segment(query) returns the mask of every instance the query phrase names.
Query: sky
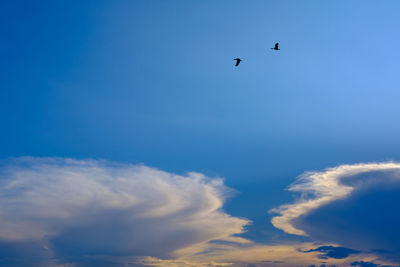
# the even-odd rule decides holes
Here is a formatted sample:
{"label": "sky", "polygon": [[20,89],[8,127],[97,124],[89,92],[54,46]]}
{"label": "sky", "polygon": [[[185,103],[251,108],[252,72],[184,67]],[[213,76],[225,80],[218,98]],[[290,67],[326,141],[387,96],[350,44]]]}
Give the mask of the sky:
{"label": "sky", "polygon": [[[399,192],[400,188],[400,125],[398,117],[400,47],[398,1],[343,0],[333,1],[303,0],[261,1],[213,0],[155,0],[19,1],[4,0],[0,4],[0,250],[0,265],[9,266],[373,266],[400,266]],[[236,56],[243,60],[238,67],[234,66]],[[278,41],[281,51],[270,50]]]}

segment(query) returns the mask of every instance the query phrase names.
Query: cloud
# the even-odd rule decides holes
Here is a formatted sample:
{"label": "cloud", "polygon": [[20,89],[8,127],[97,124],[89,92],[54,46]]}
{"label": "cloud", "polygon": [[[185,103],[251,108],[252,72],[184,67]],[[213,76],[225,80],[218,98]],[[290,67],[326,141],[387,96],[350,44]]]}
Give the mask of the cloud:
{"label": "cloud", "polygon": [[[67,262],[74,258],[89,255],[102,255],[171,257],[179,249],[205,244],[211,240],[224,240],[245,243],[249,241],[233,236],[242,233],[249,220],[230,216],[221,210],[224,200],[232,191],[225,187],[221,179],[212,179],[198,173],[189,173],[185,175],[177,175],[141,165],[118,164],[105,161],[89,160],[78,160],[58,158],[38,158],[24,157],[1,162],[0,171],[0,245],[11,250],[8,255],[15,255],[16,261],[28,258],[40,262],[40,257],[48,259],[53,258],[63,259]],[[23,255],[18,254],[26,246],[33,247],[41,253],[35,253],[36,259],[27,253]],[[7,256],[4,250],[0,254],[1,260]]]}
{"label": "cloud", "polygon": [[350,264],[351,266],[362,267],[395,267],[397,266],[389,265],[383,265],[376,263],[372,262],[360,261],[355,261]]}
{"label": "cloud", "polygon": [[274,226],[291,234],[306,235],[317,241],[326,242],[331,242],[354,249],[364,251],[378,251],[377,249],[389,251],[389,253],[380,253],[381,257],[399,260],[400,256],[400,214],[398,208],[398,204],[400,200],[400,163],[388,162],[390,163],[374,163],[350,165],[342,165],[334,168],[330,168],[320,172],[307,172],[300,176],[296,182],[288,188],[291,192],[300,193],[300,197],[295,200],[294,204],[284,205],[272,211],[281,214],[271,219]]}
{"label": "cloud", "polygon": [[[292,266],[323,265],[348,266],[353,262],[371,262],[382,264],[392,263],[378,257],[382,252],[359,252],[341,247],[335,242],[304,243],[298,242],[275,244],[258,244],[240,237],[249,221],[245,219],[231,216],[222,210],[224,201],[234,193],[218,178],[210,178],[198,173],[179,175],[140,165],[123,164],[99,160],[79,160],[60,158],[39,158],[25,157],[0,161],[0,265],[11,266],[68,266],[73,267],[100,266],[267,266]],[[311,236],[316,234],[308,228],[316,222],[296,219],[289,222],[294,229],[305,229]],[[338,185],[352,188],[352,196],[357,191],[363,191],[355,179],[349,185]],[[391,175],[395,181],[397,175]]]}
{"label": "cloud", "polygon": [[352,254],[357,254],[361,252],[359,251],[347,248],[334,246],[320,246],[320,247],[313,249],[303,251],[304,253],[317,252],[321,252],[322,254],[318,256],[319,258],[324,259],[330,258],[341,259],[345,258]]}
{"label": "cloud", "polygon": [[[315,244],[313,243],[287,243],[289,244],[269,245],[256,244],[246,245],[224,245],[220,244],[210,248],[208,253],[188,254],[177,259],[173,259],[165,260],[152,257],[143,257],[135,262],[145,266],[155,266],[160,267],[169,266],[173,267],[184,266],[223,266],[240,267],[247,266],[268,267],[275,266],[283,267],[306,266],[314,265],[315,266],[327,266],[348,267],[353,262],[369,261],[370,262],[374,261],[378,263],[387,265],[385,261],[380,260],[376,255],[361,253],[350,253],[345,257],[338,257],[320,258],[321,251],[317,250],[311,251]],[[332,248],[337,246],[330,245]],[[304,251],[310,251],[305,254]]]}
{"label": "cloud", "polygon": [[352,261],[351,266],[368,267],[376,267],[380,265],[378,264],[376,264],[372,262],[356,261],[357,262],[353,262]]}
{"label": "cloud", "polygon": [[345,198],[351,194],[353,187],[343,184],[340,180],[356,175],[376,171],[396,171],[400,172],[400,164],[391,162],[389,163],[376,163],[349,165],[343,165],[333,168],[329,168],[321,172],[306,172],[298,178],[297,182],[290,186],[288,190],[293,192],[297,192],[301,193],[301,197],[294,204],[284,205],[272,210],[272,212],[278,212],[280,216],[273,217],[271,221],[275,227],[291,234],[300,235],[308,235],[304,231],[293,226],[292,221],[322,206],[337,200]]}

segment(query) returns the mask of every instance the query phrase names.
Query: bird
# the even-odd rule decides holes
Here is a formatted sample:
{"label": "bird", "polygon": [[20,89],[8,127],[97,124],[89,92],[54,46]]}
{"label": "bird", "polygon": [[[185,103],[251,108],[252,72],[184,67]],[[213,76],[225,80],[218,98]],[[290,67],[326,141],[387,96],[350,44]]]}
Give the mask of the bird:
{"label": "bird", "polygon": [[275,44],[274,48],[272,48],[270,49],[276,50],[280,50],[279,47],[279,43],[275,43]]}
{"label": "bird", "polygon": [[236,62],[235,66],[237,67],[240,63],[242,60],[243,59],[237,58],[233,59],[237,61]]}

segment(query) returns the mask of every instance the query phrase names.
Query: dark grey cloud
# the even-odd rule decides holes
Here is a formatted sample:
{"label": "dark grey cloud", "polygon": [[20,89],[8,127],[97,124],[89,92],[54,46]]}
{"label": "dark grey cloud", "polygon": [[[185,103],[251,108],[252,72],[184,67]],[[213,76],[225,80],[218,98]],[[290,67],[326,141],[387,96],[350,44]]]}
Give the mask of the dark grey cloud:
{"label": "dark grey cloud", "polygon": [[321,253],[318,258],[325,259],[330,258],[341,259],[345,258],[352,254],[357,254],[361,252],[359,251],[343,247],[335,246],[320,246],[320,247],[313,249],[303,251],[304,253],[315,252],[321,252]]}
{"label": "dark grey cloud", "polygon": [[362,267],[378,267],[379,265],[380,264],[376,264],[372,262],[358,261],[354,261],[356,262],[352,262],[351,265],[351,266]]}
{"label": "dark grey cloud", "polygon": [[390,265],[383,265],[368,261],[355,261],[350,264],[351,266],[360,267],[399,267],[397,264],[396,266]]}
{"label": "dark grey cloud", "polygon": [[[375,251],[376,253],[392,257],[400,258],[400,209],[398,205],[400,202],[400,180],[393,180],[392,173],[388,172],[380,172],[373,175],[359,175],[351,179],[351,185],[355,188],[353,193],[347,198],[338,200],[323,206],[295,220],[293,224],[308,233],[314,239],[325,242],[334,242],[347,247],[352,247],[359,250],[368,251]],[[379,251],[389,251],[386,253],[379,253]]]}
{"label": "dark grey cloud", "polygon": [[300,193],[300,197],[296,200],[294,204],[284,205],[274,211],[279,212],[279,216],[274,217],[272,221],[275,226],[291,234],[305,235],[316,241],[333,244],[338,244],[343,247],[365,252],[373,252],[383,259],[396,262],[400,261],[400,205],[400,163],[388,162],[390,163],[373,163],[350,165],[342,165],[334,168],[330,168],[320,172],[308,172],[300,176],[296,182],[290,186],[289,190]]}

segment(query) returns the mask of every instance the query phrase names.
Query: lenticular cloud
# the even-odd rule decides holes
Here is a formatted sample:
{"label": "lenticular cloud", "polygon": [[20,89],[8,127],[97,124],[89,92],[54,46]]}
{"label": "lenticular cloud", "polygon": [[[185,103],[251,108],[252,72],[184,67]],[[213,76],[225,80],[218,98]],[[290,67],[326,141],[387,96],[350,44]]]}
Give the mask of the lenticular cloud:
{"label": "lenticular cloud", "polygon": [[15,251],[7,252],[11,255],[28,244],[37,244],[46,251],[43,255],[65,258],[86,255],[118,255],[168,257],[176,250],[205,243],[211,240],[230,240],[234,234],[242,233],[248,221],[230,216],[221,210],[224,200],[230,191],[223,184],[222,179],[211,179],[199,173],[189,173],[185,175],[177,175],[141,165],[118,164],[105,161],[89,160],[78,160],[59,158],[38,158],[24,157],[0,162],[0,246],[14,247]]}

